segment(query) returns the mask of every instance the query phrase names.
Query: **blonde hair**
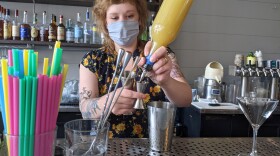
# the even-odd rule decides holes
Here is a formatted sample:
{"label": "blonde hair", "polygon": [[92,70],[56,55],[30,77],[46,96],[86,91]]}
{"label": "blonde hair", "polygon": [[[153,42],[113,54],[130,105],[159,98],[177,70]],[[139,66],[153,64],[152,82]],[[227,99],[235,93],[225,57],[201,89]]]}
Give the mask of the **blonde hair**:
{"label": "blonde hair", "polygon": [[146,0],[95,0],[95,4],[93,8],[93,12],[96,20],[97,27],[100,32],[104,34],[104,45],[109,48],[107,49],[110,51],[115,51],[114,43],[112,39],[109,36],[106,20],[106,13],[109,7],[114,4],[128,3],[136,7],[137,11],[139,15],[139,26],[138,43],[138,47],[139,45],[142,51],[143,49],[143,41],[142,43],[139,39],[139,36],[144,32],[146,28],[146,24],[148,15],[147,4]]}

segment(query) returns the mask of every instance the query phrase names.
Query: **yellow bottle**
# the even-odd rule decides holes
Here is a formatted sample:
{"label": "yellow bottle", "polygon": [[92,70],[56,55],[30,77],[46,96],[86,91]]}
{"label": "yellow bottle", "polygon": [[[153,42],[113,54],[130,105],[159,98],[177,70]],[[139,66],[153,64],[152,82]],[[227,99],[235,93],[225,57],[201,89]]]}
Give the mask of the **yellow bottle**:
{"label": "yellow bottle", "polygon": [[[174,41],[189,10],[193,1],[194,0],[164,0],[159,10],[153,23],[151,32],[152,36],[152,47],[150,52],[146,59],[146,63],[144,66],[144,71],[143,73],[152,69],[153,62],[150,62],[150,58],[153,53],[160,47],[162,46],[166,46],[172,42],[173,41]],[[144,76],[142,73],[141,77]]]}

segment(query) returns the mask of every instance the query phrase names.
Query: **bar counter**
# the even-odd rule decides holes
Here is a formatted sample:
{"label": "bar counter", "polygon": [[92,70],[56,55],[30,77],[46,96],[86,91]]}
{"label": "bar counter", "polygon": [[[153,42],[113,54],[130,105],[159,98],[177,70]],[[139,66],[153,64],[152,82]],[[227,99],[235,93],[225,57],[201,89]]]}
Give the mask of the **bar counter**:
{"label": "bar counter", "polygon": [[[148,139],[144,139],[124,138],[126,139],[119,138],[109,139],[108,148],[106,156],[236,156],[240,153],[247,153],[251,152],[252,144],[252,137],[236,138],[233,137],[231,138],[183,138],[175,137],[173,140],[171,151],[165,153],[161,152],[150,151]],[[272,137],[258,137],[258,153],[262,156],[280,156],[280,138]]]}

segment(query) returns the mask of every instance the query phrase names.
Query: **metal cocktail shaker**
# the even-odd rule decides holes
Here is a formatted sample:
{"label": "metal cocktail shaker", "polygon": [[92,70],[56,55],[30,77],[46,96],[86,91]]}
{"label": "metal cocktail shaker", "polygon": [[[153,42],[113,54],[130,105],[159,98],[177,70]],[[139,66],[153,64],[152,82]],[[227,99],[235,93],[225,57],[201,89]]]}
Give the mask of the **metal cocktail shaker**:
{"label": "metal cocktail shaker", "polygon": [[152,102],[148,103],[148,118],[149,122],[148,123],[149,131],[149,135],[150,149],[157,151],[168,151],[171,149],[173,132],[175,116],[176,116],[176,109],[175,105],[169,102],[153,101],[155,102]]}

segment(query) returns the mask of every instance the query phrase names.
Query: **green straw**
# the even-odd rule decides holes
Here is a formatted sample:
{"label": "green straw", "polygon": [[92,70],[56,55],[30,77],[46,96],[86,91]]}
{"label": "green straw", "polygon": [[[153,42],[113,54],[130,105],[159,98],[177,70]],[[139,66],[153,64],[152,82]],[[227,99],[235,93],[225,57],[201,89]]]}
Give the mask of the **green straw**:
{"label": "green straw", "polygon": [[34,64],[32,60],[33,60],[33,56],[34,52],[33,50],[29,50],[28,57],[28,76],[33,76],[34,74],[33,73],[35,64],[34,66]]}
{"label": "green straw", "polygon": [[[26,79],[26,105],[25,109],[26,107],[25,121],[26,119],[24,131],[25,136],[29,138],[28,135],[29,137],[30,129],[30,118],[31,114],[30,116],[31,110],[31,96],[32,82],[32,78],[29,76],[27,76]],[[27,139],[25,144],[24,146],[24,150],[25,152],[24,151],[25,156],[30,156],[29,149],[30,141],[31,140]]]}
{"label": "green straw", "polygon": [[37,87],[38,81],[37,77],[33,77],[31,78],[32,82],[32,86],[31,101],[31,114],[30,131],[30,140],[29,151],[29,155],[33,156],[34,154],[34,137],[35,127],[36,109]]}
{"label": "green straw", "polygon": [[60,65],[62,57],[62,50],[61,48],[57,48],[56,51],[54,58],[53,62],[54,60],[54,62],[53,66],[51,70],[51,76],[56,75],[60,74],[59,73]]}
{"label": "green straw", "polygon": [[34,52],[32,55],[32,69],[31,67],[32,71],[32,76],[35,77],[36,77],[37,72],[37,68],[36,61],[37,63],[36,59],[36,55]]}
{"label": "green straw", "polygon": [[8,69],[8,75],[13,75],[14,77],[14,67],[13,66],[9,66]]}
{"label": "green straw", "polygon": [[18,49],[13,49],[12,51],[13,59],[14,73],[19,73],[19,53]]}
{"label": "green straw", "polygon": [[49,65],[47,71],[47,76],[50,77],[50,75],[51,67]]}
{"label": "green straw", "polygon": [[24,134],[25,118],[25,96],[26,98],[25,94],[26,80],[25,78],[19,80],[19,91],[20,89],[19,96],[19,136],[21,136],[23,137],[20,137],[19,150],[19,152],[20,156],[22,156],[24,152]]}

